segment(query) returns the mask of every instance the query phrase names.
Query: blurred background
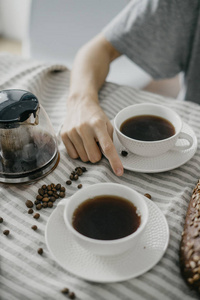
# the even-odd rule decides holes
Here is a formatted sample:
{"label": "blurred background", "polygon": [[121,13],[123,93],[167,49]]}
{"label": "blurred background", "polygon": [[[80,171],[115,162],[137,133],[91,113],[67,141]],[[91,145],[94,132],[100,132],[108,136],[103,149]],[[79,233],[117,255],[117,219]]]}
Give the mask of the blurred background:
{"label": "blurred background", "polygon": [[[24,57],[42,61],[47,61],[65,64],[70,70],[72,66],[74,58],[78,49],[85,43],[92,38],[98,33],[127,5],[130,0],[13,0],[0,0],[0,52],[6,52]],[[126,57],[122,56],[111,64],[110,72],[106,80],[119,84],[126,85],[141,89],[145,89],[152,92],[173,97],[177,96],[179,89],[179,77],[166,80],[155,81],[145,72]]]}

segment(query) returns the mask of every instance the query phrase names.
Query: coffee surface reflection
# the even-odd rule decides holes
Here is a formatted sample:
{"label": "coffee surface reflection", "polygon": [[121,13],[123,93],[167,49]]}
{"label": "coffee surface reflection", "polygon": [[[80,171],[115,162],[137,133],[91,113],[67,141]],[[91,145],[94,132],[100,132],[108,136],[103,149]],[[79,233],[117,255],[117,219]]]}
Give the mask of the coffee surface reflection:
{"label": "coffee surface reflection", "polygon": [[125,135],[130,138],[137,140],[146,141],[156,141],[165,139],[170,137],[174,135],[175,133],[175,129],[171,122],[163,118],[158,116],[148,115],[140,115],[128,119],[123,122],[120,127],[120,131]]}

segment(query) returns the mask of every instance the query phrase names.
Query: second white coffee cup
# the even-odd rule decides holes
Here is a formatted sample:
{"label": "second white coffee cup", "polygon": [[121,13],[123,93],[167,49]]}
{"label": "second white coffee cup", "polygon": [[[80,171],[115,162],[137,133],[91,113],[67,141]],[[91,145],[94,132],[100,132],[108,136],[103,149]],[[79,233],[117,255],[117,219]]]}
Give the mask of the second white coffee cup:
{"label": "second white coffee cup", "polygon": [[[148,103],[142,103],[129,106],[121,110],[116,116],[114,120],[114,128],[116,132],[118,138],[122,145],[128,150],[132,153],[142,156],[148,157],[160,155],[170,150],[182,151],[182,150],[191,148],[193,142],[193,137],[186,133],[182,131],[183,123],[180,116],[176,112],[169,108],[163,105],[154,104]],[[143,116],[145,115],[158,116],[170,122],[174,126],[175,132],[173,135],[165,139],[153,141],[146,141],[134,139],[127,136],[122,133],[120,129],[122,123],[129,119],[133,117],[139,116]],[[177,144],[178,139],[183,139],[187,141],[178,145]]]}

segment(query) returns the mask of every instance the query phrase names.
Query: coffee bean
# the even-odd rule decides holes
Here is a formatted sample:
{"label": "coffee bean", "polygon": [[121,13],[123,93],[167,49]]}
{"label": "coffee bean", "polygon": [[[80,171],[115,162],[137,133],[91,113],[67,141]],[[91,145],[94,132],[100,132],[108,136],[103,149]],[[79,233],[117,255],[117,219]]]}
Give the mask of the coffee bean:
{"label": "coffee bean", "polygon": [[3,219],[4,218],[0,217],[0,223],[3,223]]}
{"label": "coffee bean", "polygon": [[82,184],[80,184],[76,187],[78,187],[78,189],[82,188]]}
{"label": "coffee bean", "polygon": [[44,197],[42,201],[44,202],[48,202],[49,200],[49,198],[45,197],[45,199]]}
{"label": "coffee bean", "polygon": [[72,184],[71,180],[67,180],[66,183],[67,185],[71,185]]}
{"label": "coffee bean", "polygon": [[32,208],[34,204],[33,203],[31,200],[27,200],[26,203],[25,203],[28,208]]}
{"label": "coffee bean", "polygon": [[44,194],[44,190],[42,188],[38,189],[38,191],[39,195],[43,196]]}
{"label": "coffee bean", "polygon": [[85,172],[88,170],[84,167],[81,167],[82,171]]}
{"label": "coffee bean", "polygon": [[34,212],[32,208],[31,207],[28,211],[28,214],[32,214]]}
{"label": "coffee bean", "polygon": [[49,184],[47,187],[48,192],[49,191],[51,190],[51,186]]}
{"label": "coffee bean", "polygon": [[3,233],[4,235],[8,236],[10,232],[9,230],[4,230]]}
{"label": "coffee bean", "polygon": [[73,171],[72,170],[71,175],[75,175],[76,173],[77,172]]}
{"label": "coffee bean", "polygon": [[37,195],[36,198],[36,200],[41,201],[43,198],[43,196],[39,195]]}
{"label": "coffee bean", "polygon": [[147,193],[145,194],[144,195],[144,196],[150,199],[151,199],[151,195]]}
{"label": "coffee bean", "polygon": [[50,196],[53,195],[53,191],[48,191],[48,195]]}
{"label": "coffee bean", "polygon": [[78,175],[76,175],[78,174],[74,175],[74,180],[78,180]]}
{"label": "coffee bean", "polygon": [[69,293],[69,289],[68,288],[64,288],[60,291],[64,294],[68,294]]}
{"label": "coffee bean", "polygon": [[54,183],[50,183],[52,184],[50,185],[52,189],[55,188],[55,184]]}
{"label": "coffee bean", "polygon": [[76,174],[80,176],[84,173],[83,172],[81,168],[79,168],[76,170]]}
{"label": "coffee bean", "polygon": [[33,217],[33,218],[38,219],[40,218],[40,214],[39,213],[35,213]]}
{"label": "coffee bean", "polygon": [[53,207],[53,203],[52,202],[48,202],[48,207],[51,208]]}
{"label": "coffee bean", "polygon": [[37,200],[35,201],[34,202],[35,206],[36,205],[40,203],[40,202],[41,201]]}
{"label": "coffee bean", "polygon": [[42,185],[42,189],[44,190],[48,187],[46,185]]}
{"label": "coffee bean", "polygon": [[60,190],[61,186],[61,184],[57,184],[55,188],[57,189],[55,190]]}
{"label": "coffee bean", "polygon": [[51,197],[50,198],[49,200],[52,202],[55,202],[56,198],[53,196]]}
{"label": "coffee bean", "polygon": [[59,195],[56,193],[54,193],[53,196],[54,197],[57,199],[59,198]]}
{"label": "coffee bean", "polygon": [[126,157],[128,154],[128,152],[124,150],[122,150],[121,153],[122,156]]}
{"label": "coffee bean", "polygon": [[63,198],[65,197],[65,193],[64,192],[60,192],[59,195],[62,199]]}
{"label": "coffee bean", "polygon": [[42,208],[42,204],[40,203],[41,204],[37,204],[36,207],[37,210],[41,210]]}
{"label": "coffee bean", "polygon": [[46,192],[43,196],[43,198],[48,198],[49,194],[48,196],[48,190],[47,193]]}
{"label": "coffee bean", "polygon": [[43,249],[41,248],[39,248],[37,252],[38,252],[38,254],[42,255],[43,253]]}
{"label": "coffee bean", "polygon": [[61,187],[60,190],[61,192],[65,192],[66,188],[65,190],[65,187]]}
{"label": "coffee bean", "polygon": [[57,192],[56,188],[53,188],[52,190],[53,192]]}
{"label": "coffee bean", "polygon": [[43,203],[43,208],[47,208],[48,207],[48,203],[46,202]]}
{"label": "coffee bean", "polygon": [[74,180],[74,175],[70,175],[70,179],[73,180]]}
{"label": "coffee bean", "polygon": [[76,297],[75,293],[73,292],[69,292],[68,297],[71,299],[75,299]]}
{"label": "coffee bean", "polygon": [[35,225],[34,224],[31,228],[35,231],[37,230],[37,226]]}

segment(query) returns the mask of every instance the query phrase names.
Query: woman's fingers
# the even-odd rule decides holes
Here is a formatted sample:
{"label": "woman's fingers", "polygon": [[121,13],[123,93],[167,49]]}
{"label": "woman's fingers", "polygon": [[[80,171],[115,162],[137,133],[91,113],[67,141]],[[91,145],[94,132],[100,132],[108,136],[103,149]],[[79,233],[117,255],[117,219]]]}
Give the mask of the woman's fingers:
{"label": "woman's fingers", "polygon": [[119,157],[117,153],[116,149],[110,136],[107,129],[107,125],[106,127],[103,127],[103,126],[97,130],[96,133],[98,141],[101,147],[103,152],[109,161],[112,168],[114,172],[117,176],[122,176],[123,174],[123,166]]}

